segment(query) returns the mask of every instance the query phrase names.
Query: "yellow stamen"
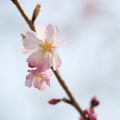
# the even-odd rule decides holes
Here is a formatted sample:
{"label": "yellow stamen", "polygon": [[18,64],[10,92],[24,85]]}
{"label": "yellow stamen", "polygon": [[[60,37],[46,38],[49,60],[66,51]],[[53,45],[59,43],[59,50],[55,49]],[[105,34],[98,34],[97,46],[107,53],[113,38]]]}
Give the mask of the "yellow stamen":
{"label": "yellow stamen", "polygon": [[37,75],[36,77],[36,81],[35,81],[38,85],[40,81],[40,80],[45,78],[43,77],[45,76],[41,76]]}
{"label": "yellow stamen", "polygon": [[46,41],[45,42],[45,43],[41,44],[43,45],[40,45],[43,49],[44,52],[51,52],[54,47],[52,44],[53,43],[50,43]]}
{"label": "yellow stamen", "polygon": [[36,77],[37,79],[41,79],[45,77],[43,76],[41,76],[37,75]]}

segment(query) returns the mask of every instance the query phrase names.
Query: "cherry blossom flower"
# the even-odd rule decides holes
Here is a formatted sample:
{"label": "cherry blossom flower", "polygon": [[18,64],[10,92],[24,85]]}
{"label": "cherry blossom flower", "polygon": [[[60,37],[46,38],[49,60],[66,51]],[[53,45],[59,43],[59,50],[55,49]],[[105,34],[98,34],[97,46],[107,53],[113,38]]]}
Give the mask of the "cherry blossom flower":
{"label": "cherry blossom flower", "polygon": [[50,81],[52,73],[50,71],[48,72],[43,72],[36,70],[28,70],[29,73],[26,77],[25,85],[28,87],[32,87],[32,85],[39,90],[44,90],[46,86],[46,85],[50,86]]}
{"label": "cherry blossom flower", "polygon": [[61,64],[61,60],[59,54],[57,52],[57,48],[65,43],[62,41],[58,41],[57,38],[57,29],[56,27],[52,25],[48,25],[46,29],[43,25],[40,24],[35,27],[36,31],[37,32],[32,31],[28,31],[26,35],[26,37],[23,41],[23,44],[27,52],[29,51],[29,55],[30,54],[27,60],[28,64],[28,66],[32,68],[36,68],[40,70],[40,71],[44,71],[50,68],[51,67],[53,67],[54,70],[58,69],[58,66],[59,68]]}

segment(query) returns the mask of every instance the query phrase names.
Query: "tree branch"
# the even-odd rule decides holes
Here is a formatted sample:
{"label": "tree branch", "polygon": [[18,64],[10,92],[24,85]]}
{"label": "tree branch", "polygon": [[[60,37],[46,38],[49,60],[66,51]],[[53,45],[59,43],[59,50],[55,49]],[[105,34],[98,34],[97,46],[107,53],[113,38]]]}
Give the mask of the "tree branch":
{"label": "tree branch", "polygon": [[[71,104],[80,114],[84,119],[85,120],[89,120],[89,118],[86,118],[86,117],[83,113],[81,108],[76,101],[72,94],[63,80],[58,72],[59,71],[54,71],[53,68],[51,68],[57,79],[60,84],[70,99],[70,103],[68,104]],[[35,31],[35,28],[33,23],[32,22],[27,16],[20,5],[18,1],[19,0],[11,0],[16,6],[24,19],[25,19],[26,23],[28,24],[31,29],[31,30]],[[63,101],[67,103],[67,101],[64,101],[64,98]]]}
{"label": "tree branch", "polygon": [[71,101],[71,103],[70,103],[73,107],[77,108],[76,109],[85,120],[89,120],[90,119],[86,118],[82,111],[81,107],[79,106],[72,94],[65,83],[64,80],[63,80],[58,72],[59,71],[54,71],[53,68],[51,68],[57,79],[60,84],[70,99]]}
{"label": "tree branch", "polygon": [[33,24],[29,18],[27,16],[19,3],[18,0],[11,0],[15,5],[23,17],[25,21],[26,21],[28,25],[31,29],[31,30],[35,31],[35,28]]}

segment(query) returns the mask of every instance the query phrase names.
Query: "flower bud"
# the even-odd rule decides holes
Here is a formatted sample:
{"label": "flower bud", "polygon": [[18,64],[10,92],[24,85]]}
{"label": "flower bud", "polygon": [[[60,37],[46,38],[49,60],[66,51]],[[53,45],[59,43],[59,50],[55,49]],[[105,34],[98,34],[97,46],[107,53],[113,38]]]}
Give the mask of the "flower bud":
{"label": "flower bud", "polygon": [[99,105],[99,102],[97,98],[95,97],[93,97],[91,101],[91,107],[94,107]]}
{"label": "flower bud", "polygon": [[89,115],[90,113],[91,112],[87,109],[86,108],[83,112],[84,115]]}
{"label": "flower bud", "polygon": [[48,101],[48,103],[54,105],[61,101],[60,99],[52,99]]}
{"label": "flower bud", "polygon": [[37,4],[33,12],[32,20],[30,21],[34,22],[38,15],[40,11],[40,6],[41,8],[40,4]]}

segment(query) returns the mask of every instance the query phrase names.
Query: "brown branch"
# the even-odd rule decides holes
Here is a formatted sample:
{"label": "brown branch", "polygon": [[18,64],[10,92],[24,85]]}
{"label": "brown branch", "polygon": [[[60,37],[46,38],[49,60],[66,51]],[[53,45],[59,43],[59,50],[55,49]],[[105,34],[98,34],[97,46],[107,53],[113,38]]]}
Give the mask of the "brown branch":
{"label": "brown branch", "polygon": [[[85,120],[90,120],[87,118],[86,117],[83,113],[82,110],[78,104],[70,91],[63,80],[58,72],[59,71],[54,71],[53,68],[51,68],[57,79],[60,84],[70,99],[70,103],[75,109],[76,107],[76,109],[84,119]],[[35,28],[33,23],[32,22],[27,16],[20,5],[18,1],[19,0],[11,0],[16,6],[24,19],[25,19],[26,23],[28,24],[31,29],[31,30],[35,31]]]}
{"label": "brown branch", "polygon": [[85,120],[90,120],[87,118],[86,117],[83,113],[82,110],[78,104],[70,91],[66,85],[64,81],[61,77],[59,73],[57,72],[59,71],[54,71],[53,68],[51,68],[57,79],[60,84],[70,99],[71,101],[71,105],[76,108],[76,109],[81,115]]}
{"label": "brown branch", "polygon": [[72,103],[72,101],[64,97],[64,98],[61,99],[61,101],[62,101],[73,106]]}
{"label": "brown branch", "polygon": [[72,101],[66,98],[58,99],[60,98],[54,98],[48,101],[48,103],[52,105],[55,105],[62,101],[63,102],[67,103],[68,104],[72,105],[71,102]]}
{"label": "brown branch", "polygon": [[42,7],[38,4],[37,4],[33,12],[32,18],[31,21],[33,24],[39,14],[40,10],[40,7]]}
{"label": "brown branch", "polygon": [[19,3],[18,0],[11,0],[16,6],[23,17],[24,19],[27,23],[31,29],[31,30],[35,31],[35,28],[33,24],[29,18],[27,16]]}

